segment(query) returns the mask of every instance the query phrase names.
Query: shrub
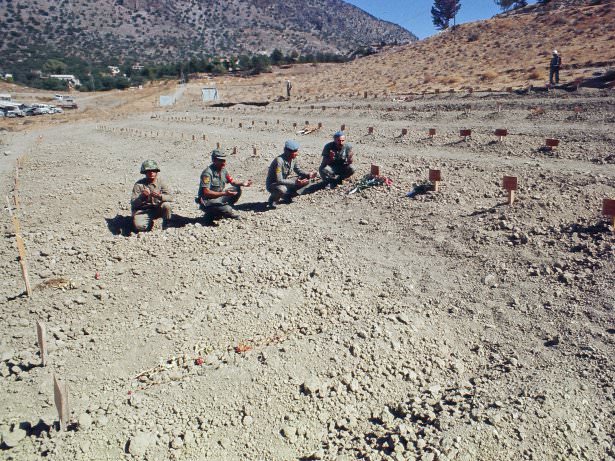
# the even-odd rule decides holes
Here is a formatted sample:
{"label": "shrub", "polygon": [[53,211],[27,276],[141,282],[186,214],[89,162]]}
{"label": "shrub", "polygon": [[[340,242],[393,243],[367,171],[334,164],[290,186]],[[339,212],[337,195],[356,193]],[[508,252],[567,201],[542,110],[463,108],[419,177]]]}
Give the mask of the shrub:
{"label": "shrub", "polygon": [[493,80],[498,76],[497,72],[493,71],[489,70],[491,71],[487,71],[481,74],[481,80],[485,80],[489,81]]}

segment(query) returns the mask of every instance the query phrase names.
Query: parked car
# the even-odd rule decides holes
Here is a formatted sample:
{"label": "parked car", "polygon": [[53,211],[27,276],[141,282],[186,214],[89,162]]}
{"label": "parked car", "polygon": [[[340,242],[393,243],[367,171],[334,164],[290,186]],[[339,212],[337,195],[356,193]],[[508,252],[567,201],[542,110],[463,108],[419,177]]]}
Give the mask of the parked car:
{"label": "parked car", "polygon": [[25,116],[24,112],[19,109],[11,109],[6,112],[5,116],[11,118],[19,117],[23,117]]}
{"label": "parked car", "polygon": [[34,115],[50,114],[49,113],[49,109],[46,107],[36,107],[34,110]]}

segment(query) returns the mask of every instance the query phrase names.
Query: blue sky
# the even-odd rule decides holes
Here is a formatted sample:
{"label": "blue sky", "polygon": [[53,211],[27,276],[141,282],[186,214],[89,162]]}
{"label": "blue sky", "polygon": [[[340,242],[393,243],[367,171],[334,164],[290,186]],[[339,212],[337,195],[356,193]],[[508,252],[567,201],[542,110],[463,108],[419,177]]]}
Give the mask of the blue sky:
{"label": "blue sky", "polygon": [[[434,4],[433,0],[346,0],[347,2],[360,8],[378,18],[392,22],[400,25],[416,35],[421,39],[433,35],[438,31],[432,25],[431,8]],[[457,24],[489,18],[501,12],[493,0],[461,0],[461,8],[456,19]],[[529,0],[528,4],[533,4],[536,0]]]}

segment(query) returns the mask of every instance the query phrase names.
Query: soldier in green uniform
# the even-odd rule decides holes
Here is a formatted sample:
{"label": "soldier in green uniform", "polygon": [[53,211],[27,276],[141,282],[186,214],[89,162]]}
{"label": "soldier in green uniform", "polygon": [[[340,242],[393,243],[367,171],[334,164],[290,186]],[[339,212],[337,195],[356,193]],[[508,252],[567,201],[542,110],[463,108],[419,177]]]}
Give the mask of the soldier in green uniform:
{"label": "soldier in green uniform", "polygon": [[[214,150],[211,154],[212,163],[202,172],[200,182],[197,200],[201,208],[205,213],[207,219],[211,221],[220,218],[240,219],[239,214],[235,212],[232,207],[239,199],[241,195],[241,187],[248,187],[252,185],[251,180],[241,182],[233,179],[226,169],[226,154],[218,150]],[[231,187],[225,188],[228,183]]]}
{"label": "soldier in green uniform", "polygon": [[137,232],[147,231],[151,230],[154,220],[163,217],[163,230],[167,227],[171,218],[172,214],[171,202],[172,198],[170,190],[166,184],[158,175],[160,171],[157,163],[153,160],[147,160],[142,163],[140,172],[146,177],[136,182],[133,188],[131,199],[131,203],[133,226]]}
{"label": "soldier in green uniform", "polygon": [[[275,158],[270,165],[266,181],[266,188],[271,194],[268,201],[268,206],[274,208],[281,199],[290,204],[293,197],[299,194],[308,183],[310,179],[316,178],[316,172],[307,172],[301,169],[296,159],[300,146],[295,140],[286,140],[283,154]],[[298,176],[295,178],[290,178],[290,174],[294,172]]]}
{"label": "soldier in green uniform", "polygon": [[352,164],[354,155],[352,149],[352,145],[345,142],[345,134],[341,131],[337,131],[333,137],[333,141],[326,144],[323,149],[322,156],[322,161],[319,169],[320,175],[325,183],[327,188],[335,187],[345,179],[347,179],[355,173],[355,168]]}

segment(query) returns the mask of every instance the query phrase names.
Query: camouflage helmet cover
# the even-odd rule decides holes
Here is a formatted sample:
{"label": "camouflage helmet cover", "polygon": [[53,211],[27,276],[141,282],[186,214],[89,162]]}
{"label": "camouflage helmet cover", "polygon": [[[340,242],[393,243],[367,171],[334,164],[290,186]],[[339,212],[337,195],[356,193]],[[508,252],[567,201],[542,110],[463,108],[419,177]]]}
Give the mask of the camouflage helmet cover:
{"label": "camouflage helmet cover", "polygon": [[156,161],[152,160],[146,160],[142,163],[141,167],[141,171],[140,169],[141,174],[145,174],[148,171],[154,171],[159,172],[160,170],[158,165]]}
{"label": "camouflage helmet cover", "polygon": [[217,149],[216,149],[211,152],[211,157],[212,161],[216,159],[222,160],[226,160],[227,157],[225,153]]}

